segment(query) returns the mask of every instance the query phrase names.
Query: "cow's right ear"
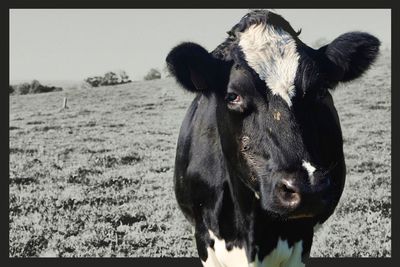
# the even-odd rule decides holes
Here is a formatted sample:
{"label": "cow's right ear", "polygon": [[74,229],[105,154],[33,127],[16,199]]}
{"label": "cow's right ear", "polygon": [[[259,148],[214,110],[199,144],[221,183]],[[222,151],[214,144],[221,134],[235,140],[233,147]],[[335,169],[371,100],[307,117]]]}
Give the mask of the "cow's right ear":
{"label": "cow's right ear", "polygon": [[166,59],[168,70],[185,89],[192,92],[206,92],[215,89],[217,82],[218,60],[212,57],[212,56],[208,51],[198,44],[188,42],[186,43],[182,43],[171,50]]}

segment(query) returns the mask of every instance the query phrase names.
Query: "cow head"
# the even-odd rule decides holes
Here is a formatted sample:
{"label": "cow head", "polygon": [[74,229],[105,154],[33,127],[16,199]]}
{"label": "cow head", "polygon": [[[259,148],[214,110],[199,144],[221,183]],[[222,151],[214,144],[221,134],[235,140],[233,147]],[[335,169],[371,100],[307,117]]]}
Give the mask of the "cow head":
{"label": "cow head", "polygon": [[245,16],[228,33],[228,38],[211,53],[199,45],[192,43],[184,43],[176,47],[168,54],[167,61],[170,71],[184,88],[216,99],[216,113],[223,152],[227,160],[232,182],[237,188],[242,184],[264,211],[288,219],[311,217],[322,223],[332,213],[338,202],[344,186],[345,171],[340,124],[329,90],[334,88],[340,82],[350,81],[360,76],[374,61],[378,53],[380,43],[378,39],[364,32],[352,32],[343,34],[327,45],[315,50],[303,43],[299,38],[299,33],[294,31],[288,22],[278,15],[267,11],[253,11]]}

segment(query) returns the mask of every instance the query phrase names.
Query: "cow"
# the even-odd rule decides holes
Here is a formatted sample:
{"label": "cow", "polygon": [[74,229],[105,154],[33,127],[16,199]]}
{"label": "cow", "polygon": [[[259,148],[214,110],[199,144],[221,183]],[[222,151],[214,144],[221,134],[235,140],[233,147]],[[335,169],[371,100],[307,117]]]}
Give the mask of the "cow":
{"label": "cow", "polygon": [[176,199],[185,217],[193,226],[195,241],[200,260],[205,267],[238,267],[249,266],[282,267],[305,266],[309,258],[315,227],[324,223],[332,215],[344,188],[346,171],[340,122],[330,91],[340,83],[351,81],[359,77],[372,65],[379,53],[380,40],[366,32],[349,32],[339,36],[330,43],[314,50],[299,39],[300,31],[296,31],[282,16],[267,10],[254,10],[243,17],[228,33],[228,37],[210,53],[197,43],[186,42],[179,44],[170,51],[166,59],[169,70],[180,86],[196,95],[184,118],[178,138],[174,174],[174,187]]}

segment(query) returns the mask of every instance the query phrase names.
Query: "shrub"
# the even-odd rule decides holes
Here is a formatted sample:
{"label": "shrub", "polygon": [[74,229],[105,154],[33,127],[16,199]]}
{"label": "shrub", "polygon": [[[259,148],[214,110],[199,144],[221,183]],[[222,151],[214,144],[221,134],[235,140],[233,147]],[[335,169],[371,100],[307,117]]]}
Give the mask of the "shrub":
{"label": "shrub", "polygon": [[89,77],[84,80],[85,82],[89,84],[93,87],[97,87],[101,85],[103,78],[104,77],[99,76],[95,76],[93,77]]}
{"label": "shrub", "polygon": [[47,86],[40,84],[40,82],[36,80],[34,80],[30,83],[24,83],[16,85],[10,85],[10,93],[13,93],[21,95],[29,94],[44,93],[51,92],[62,91],[62,87]]}
{"label": "shrub", "polygon": [[130,80],[128,75],[127,75],[125,71],[121,71],[118,73],[122,83],[127,83],[132,81]]}
{"label": "shrub", "polygon": [[28,83],[21,83],[23,84],[16,85],[15,88],[15,92],[16,94],[25,95],[23,94],[28,94],[30,90],[30,84]]}
{"label": "shrub", "polygon": [[37,93],[42,91],[44,86],[42,86],[38,80],[33,80],[30,85],[30,93]]}
{"label": "shrub", "polygon": [[121,71],[113,72],[112,71],[105,73],[104,76],[95,76],[86,78],[84,81],[92,87],[115,85],[127,83],[131,82],[131,81],[125,71]]}
{"label": "shrub", "polygon": [[44,93],[49,92],[62,91],[62,88],[58,87],[50,86],[45,86],[39,83],[39,81],[35,80],[33,80],[30,86],[30,92],[28,93],[34,93],[32,94],[39,93]]}
{"label": "shrub", "polygon": [[119,80],[116,74],[117,73],[111,72],[107,72],[104,76],[103,80],[103,84],[101,85],[114,85],[119,84]]}
{"label": "shrub", "polygon": [[160,79],[161,77],[161,73],[156,69],[153,68],[145,75],[144,80],[149,80]]}

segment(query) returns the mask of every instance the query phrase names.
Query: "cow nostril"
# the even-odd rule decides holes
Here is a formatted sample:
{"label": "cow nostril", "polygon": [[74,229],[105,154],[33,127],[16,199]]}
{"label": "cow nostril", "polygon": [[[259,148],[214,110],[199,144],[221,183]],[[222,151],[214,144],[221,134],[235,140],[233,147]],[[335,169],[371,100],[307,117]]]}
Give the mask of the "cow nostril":
{"label": "cow nostril", "polygon": [[284,179],[282,179],[277,189],[280,202],[284,207],[292,209],[296,208],[300,203],[301,197],[298,188],[294,185],[288,180]]}
{"label": "cow nostril", "polygon": [[287,184],[283,183],[281,186],[281,191],[282,189],[285,193],[290,194],[296,193],[293,188],[289,187]]}
{"label": "cow nostril", "polygon": [[283,178],[280,182],[280,184],[279,189],[283,192],[287,194],[297,194],[299,190],[298,189],[292,180]]}

